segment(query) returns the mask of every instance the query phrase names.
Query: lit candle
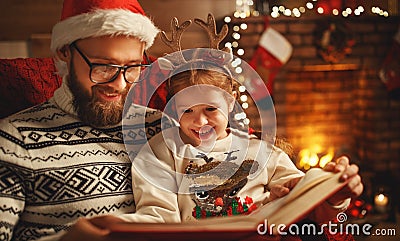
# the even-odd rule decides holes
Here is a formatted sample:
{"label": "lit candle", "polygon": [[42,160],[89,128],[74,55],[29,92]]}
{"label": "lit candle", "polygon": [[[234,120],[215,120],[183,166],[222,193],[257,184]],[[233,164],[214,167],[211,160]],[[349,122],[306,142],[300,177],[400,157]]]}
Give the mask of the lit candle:
{"label": "lit candle", "polygon": [[386,208],[388,204],[388,200],[389,201],[387,196],[381,193],[379,194],[377,194],[374,199],[375,206],[377,211],[384,212],[386,211]]}

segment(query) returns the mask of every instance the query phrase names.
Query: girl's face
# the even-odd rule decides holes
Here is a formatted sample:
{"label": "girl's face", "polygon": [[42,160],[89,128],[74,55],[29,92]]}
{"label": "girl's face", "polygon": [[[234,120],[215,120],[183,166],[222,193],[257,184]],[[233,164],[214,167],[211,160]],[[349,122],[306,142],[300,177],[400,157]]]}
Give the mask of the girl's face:
{"label": "girl's face", "polygon": [[233,108],[235,99],[232,96],[230,101],[227,101],[227,93],[216,87],[208,85],[195,85],[184,89],[174,95],[174,99],[178,118],[179,118],[181,137],[183,142],[197,146],[211,144],[215,141],[226,137],[228,134],[226,129],[228,124],[228,114]]}

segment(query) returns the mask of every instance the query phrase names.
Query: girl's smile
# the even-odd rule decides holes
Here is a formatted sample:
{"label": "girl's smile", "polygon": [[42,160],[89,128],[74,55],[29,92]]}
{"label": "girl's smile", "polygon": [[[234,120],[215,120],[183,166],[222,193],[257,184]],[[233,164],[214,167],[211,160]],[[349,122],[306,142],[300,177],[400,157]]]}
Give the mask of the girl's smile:
{"label": "girl's smile", "polygon": [[179,92],[173,97],[175,102],[178,115],[182,138],[185,142],[198,147],[203,142],[209,143],[224,138],[228,135],[226,129],[228,125],[228,116],[232,103],[228,103],[227,94],[222,90],[214,86],[206,85],[198,85],[194,86],[188,87]]}

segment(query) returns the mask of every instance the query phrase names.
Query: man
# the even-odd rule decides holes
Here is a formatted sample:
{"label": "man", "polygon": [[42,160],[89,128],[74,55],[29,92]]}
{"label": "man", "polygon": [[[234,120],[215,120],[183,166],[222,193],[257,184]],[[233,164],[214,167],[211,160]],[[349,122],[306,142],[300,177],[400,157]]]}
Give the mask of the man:
{"label": "man", "polygon": [[[57,67],[63,78],[62,86],[55,92],[53,97],[47,102],[3,119],[0,123],[0,240],[32,240],[56,234],[67,229],[80,218],[111,214],[117,215],[136,211],[132,195],[130,174],[131,162],[124,147],[121,128],[122,113],[126,95],[132,83],[136,81],[143,66],[143,52],[152,45],[155,37],[159,31],[145,14],[137,0],[115,0],[111,1],[93,0],[64,0],[61,21],[53,27],[51,49],[55,54]],[[150,110],[145,114],[148,118],[148,128],[158,129],[158,113]]]}

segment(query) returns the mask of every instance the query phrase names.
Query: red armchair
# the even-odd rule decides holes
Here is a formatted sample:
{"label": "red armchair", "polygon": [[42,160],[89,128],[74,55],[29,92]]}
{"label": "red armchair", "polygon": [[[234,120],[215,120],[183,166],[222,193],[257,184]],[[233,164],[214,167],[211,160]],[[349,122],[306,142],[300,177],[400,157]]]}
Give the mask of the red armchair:
{"label": "red armchair", "polygon": [[[56,73],[56,69],[52,58],[19,58],[15,59],[0,59],[0,119],[14,113],[45,101],[52,97],[54,92],[61,84],[62,80],[60,76]],[[164,106],[166,93],[165,88],[161,87],[153,96],[148,106],[154,108],[162,109]],[[147,89],[149,85],[154,85],[157,83],[148,82],[141,84],[140,89],[136,88],[135,97],[140,95],[139,101],[144,101],[146,92],[145,89]]]}
{"label": "red armchair", "polygon": [[44,101],[52,97],[53,93],[61,84],[61,78],[57,75],[53,60],[50,58],[19,58],[17,59],[0,59],[0,118],[3,118],[9,115]]}

